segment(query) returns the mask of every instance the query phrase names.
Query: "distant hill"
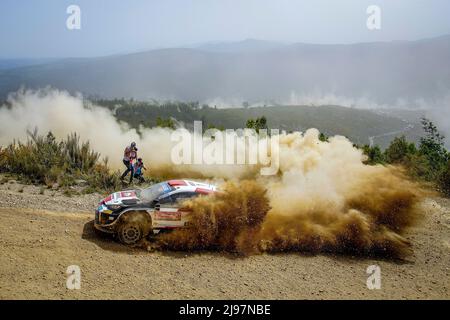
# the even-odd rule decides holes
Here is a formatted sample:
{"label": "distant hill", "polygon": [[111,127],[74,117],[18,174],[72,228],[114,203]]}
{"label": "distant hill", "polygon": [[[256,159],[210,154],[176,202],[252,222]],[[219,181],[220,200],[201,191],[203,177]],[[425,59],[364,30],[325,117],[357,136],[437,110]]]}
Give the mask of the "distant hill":
{"label": "distant hill", "polygon": [[47,58],[49,59],[0,59],[0,70],[14,69],[16,68],[28,66],[37,65],[53,62],[57,60],[58,59]]}
{"label": "distant hill", "polygon": [[192,48],[204,51],[216,52],[229,53],[246,53],[266,51],[279,49],[287,45],[280,42],[257,40],[259,39],[246,39],[246,40],[235,42],[213,42],[205,43],[190,47]]}
{"label": "distant hill", "polygon": [[[151,127],[156,126],[156,119],[160,117],[165,119],[172,118],[183,124],[188,128],[192,128],[194,120],[202,120],[204,130],[210,125],[229,129],[244,128],[248,119],[264,116],[267,118],[269,127],[289,131],[298,130],[302,131],[313,127],[328,135],[345,135],[353,142],[361,145],[370,143],[370,137],[375,137],[373,142],[385,148],[395,136],[405,135],[414,142],[420,138],[421,130],[419,122],[420,112],[407,111],[407,117],[401,112],[387,113],[336,106],[281,106],[246,108],[238,108],[218,109],[199,105],[195,103],[167,103],[159,105],[143,102],[119,100],[99,100],[94,103],[113,109],[118,119],[127,122],[134,127],[142,126]],[[384,135],[391,132],[396,132],[393,134]]]}
{"label": "distant hill", "polygon": [[245,41],[234,43],[211,43],[192,48],[161,49],[131,54],[95,58],[65,59],[39,65],[24,66],[0,71],[0,98],[17,89],[22,85],[33,88],[49,85],[72,92],[78,91],[88,95],[107,98],[122,97],[145,100],[153,98],[187,101],[208,101],[220,99],[238,104],[243,102],[277,101],[282,104],[290,100],[292,93],[308,95],[315,92],[350,97],[365,97],[380,103],[392,104],[401,99],[437,99],[450,93],[450,35],[426,40],[349,44],[343,45],[283,44],[249,39]]}

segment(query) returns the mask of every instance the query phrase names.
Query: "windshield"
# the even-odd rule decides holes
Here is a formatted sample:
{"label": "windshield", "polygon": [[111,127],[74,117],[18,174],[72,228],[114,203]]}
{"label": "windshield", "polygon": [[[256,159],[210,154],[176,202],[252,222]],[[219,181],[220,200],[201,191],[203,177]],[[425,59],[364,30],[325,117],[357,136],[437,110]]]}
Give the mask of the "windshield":
{"label": "windshield", "polygon": [[154,200],[161,195],[168,192],[172,190],[172,189],[166,182],[162,182],[157,184],[156,184],[145,189],[140,190],[138,197],[143,201],[152,201]]}

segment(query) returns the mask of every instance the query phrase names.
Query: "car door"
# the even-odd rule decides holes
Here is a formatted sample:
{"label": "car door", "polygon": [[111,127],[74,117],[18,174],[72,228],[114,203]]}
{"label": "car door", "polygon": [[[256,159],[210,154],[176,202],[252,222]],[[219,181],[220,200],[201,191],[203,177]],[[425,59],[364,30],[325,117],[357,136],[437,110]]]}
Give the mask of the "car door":
{"label": "car door", "polygon": [[181,204],[186,200],[196,195],[194,192],[178,192],[178,193],[167,195],[160,197],[158,205],[155,207],[155,211],[156,227],[165,228],[172,228],[181,227],[185,225],[187,212],[186,210],[180,210]]}

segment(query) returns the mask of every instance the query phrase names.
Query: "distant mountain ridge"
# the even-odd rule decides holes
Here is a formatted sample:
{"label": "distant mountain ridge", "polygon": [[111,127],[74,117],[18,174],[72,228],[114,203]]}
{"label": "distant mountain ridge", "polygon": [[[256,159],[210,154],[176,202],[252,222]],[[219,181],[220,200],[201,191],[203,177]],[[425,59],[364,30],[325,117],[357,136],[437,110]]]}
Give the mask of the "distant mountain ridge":
{"label": "distant mountain ridge", "polygon": [[232,53],[243,52],[256,52],[272,50],[281,48],[288,45],[284,43],[280,42],[260,40],[256,39],[244,39],[246,40],[235,42],[213,42],[205,43],[198,45],[189,47],[195,49],[212,52]]}
{"label": "distant mountain ridge", "polygon": [[30,58],[27,59],[25,58],[22,59],[0,59],[0,70],[13,69],[27,66],[43,64],[53,62],[59,59],[51,58],[34,59]]}
{"label": "distant mountain ridge", "polygon": [[87,95],[109,98],[166,99],[189,101],[209,101],[217,99],[239,102],[275,101],[286,104],[292,95],[325,94],[329,93],[346,97],[363,97],[381,103],[394,103],[401,99],[415,100],[420,99],[438,99],[450,93],[450,35],[416,41],[404,41],[346,44],[287,44],[250,39],[234,43],[211,43],[192,48],[159,49],[130,54],[93,58],[71,58],[40,64],[0,70],[0,96],[3,97],[22,86],[34,89],[48,85],[73,92],[81,92]]}

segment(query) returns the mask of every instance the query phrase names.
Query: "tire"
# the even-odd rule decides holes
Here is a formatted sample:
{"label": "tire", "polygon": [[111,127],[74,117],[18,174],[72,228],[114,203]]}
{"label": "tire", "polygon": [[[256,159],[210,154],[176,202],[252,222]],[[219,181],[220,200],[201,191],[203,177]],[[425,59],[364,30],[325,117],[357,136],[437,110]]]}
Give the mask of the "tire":
{"label": "tire", "polygon": [[118,236],[119,241],[123,244],[128,245],[133,245],[137,243],[142,240],[144,236],[145,236],[143,227],[139,223],[133,222],[124,222],[119,226],[117,234]]}

